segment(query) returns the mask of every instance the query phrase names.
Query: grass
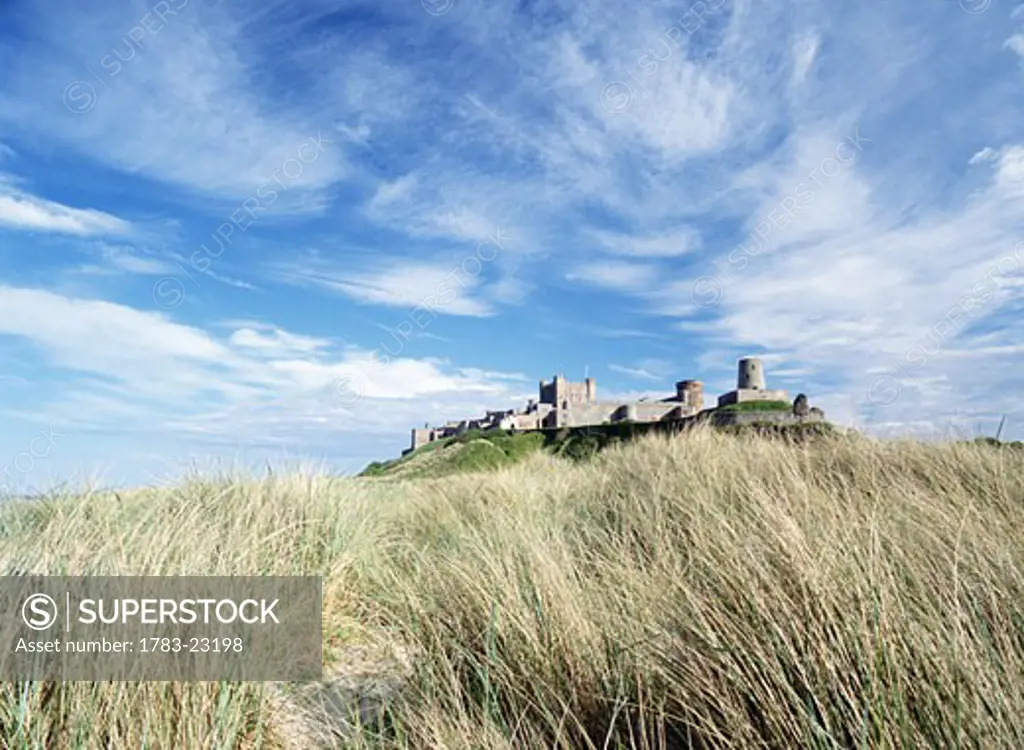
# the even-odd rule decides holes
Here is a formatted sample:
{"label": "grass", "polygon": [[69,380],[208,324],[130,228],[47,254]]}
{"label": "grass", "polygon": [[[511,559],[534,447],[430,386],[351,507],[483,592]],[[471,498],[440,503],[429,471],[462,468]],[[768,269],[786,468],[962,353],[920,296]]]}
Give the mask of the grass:
{"label": "grass", "polygon": [[1024,441],[1017,441],[1005,442],[993,437],[978,437],[974,439],[976,443],[992,447],[1004,447],[1019,450],[1024,450]]}
{"label": "grass", "polygon": [[[473,471],[489,471],[510,466],[523,460],[533,453],[542,452],[576,461],[587,461],[605,449],[635,440],[649,433],[661,431],[662,426],[656,423],[639,423],[624,420],[616,423],[585,427],[564,427],[555,431],[509,432],[499,429],[467,431],[459,435],[432,442],[395,460],[370,463],[359,476],[410,479],[437,478]],[[828,423],[785,424],[779,425],[766,421],[742,425],[729,425],[716,428],[735,435],[751,433],[798,440],[832,434],[836,429]]]}
{"label": "grass", "polygon": [[716,408],[719,412],[765,412],[784,411],[788,412],[792,411],[792,404],[785,401],[745,401]]}
{"label": "grass", "polygon": [[382,476],[391,473],[395,470],[405,466],[415,459],[423,457],[452,444],[455,438],[449,437],[430,442],[420,447],[416,450],[406,454],[396,459],[372,462],[361,472],[360,476]]}
{"label": "grass", "polygon": [[361,477],[387,477],[408,479],[417,478],[440,477],[467,472],[492,470],[515,464],[530,454],[542,449],[545,439],[543,433],[511,433],[500,430],[472,430],[457,436],[432,442],[396,460],[372,463],[361,473]]}
{"label": "grass", "polygon": [[766,437],[774,437],[789,442],[799,442],[821,438],[838,436],[840,432],[835,426],[827,422],[814,422],[783,424],[767,421],[756,421],[742,425],[728,425],[717,428],[723,433],[736,436],[751,435]]}
{"label": "grass", "polygon": [[[382,729],[365,728],[346,745],[358,748],[1007,748],[1024,746],[1024,452],[976,443],[877,442],[842,434],[800,442],[700,429],[678,437],[651,436],[608,448],[588,462],[573,462],[539,451],[492,472],[413,480],[343,479],[309,476],[186,482],[172,490],[50,499],[42,504],[12,504],[0,513],[0,562],[38,573],[229,575],[314,573],[324,575],[325,646],[343,666],[347,647],[369,643],[393,646],[415,656],[404,697],[387,709]],[[0,686],[0,730],[4,747],[73,748],[128,747],[281,747],[287,735],[265,686],[250,684],[154,684],[10,683]]]}

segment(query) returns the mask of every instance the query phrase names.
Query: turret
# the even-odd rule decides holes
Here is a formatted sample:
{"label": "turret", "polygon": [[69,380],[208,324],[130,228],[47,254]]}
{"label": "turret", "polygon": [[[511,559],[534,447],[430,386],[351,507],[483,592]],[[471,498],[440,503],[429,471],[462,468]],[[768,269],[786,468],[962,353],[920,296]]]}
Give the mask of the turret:
{"label": "turret", "polygon": [[766,389],[763,366],[760,359],[751,357],[740,359],[738,365],[738,389],[762,390]]}
{"label": "turret", "polygon": [[692,380],[684,380],[676,383],[676,392],[677,400],[697,411],[703,410],[703,385],[700,381]]}

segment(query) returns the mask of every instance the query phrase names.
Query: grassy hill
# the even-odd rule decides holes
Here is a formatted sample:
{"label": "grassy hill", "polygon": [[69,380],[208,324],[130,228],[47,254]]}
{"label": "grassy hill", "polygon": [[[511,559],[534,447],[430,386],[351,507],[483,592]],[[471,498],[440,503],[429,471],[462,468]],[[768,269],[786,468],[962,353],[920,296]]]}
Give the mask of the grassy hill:
{"label": "grassy hill", "polygon": [[473,430],[456,437],[442,439],[428,444],[396,460],[371,463],[360,475],[364,477],[384,476],[409,479],[493,469],[514,464],[530,454],[545,448],[545,436],[540,433],[523,433],[513,434],[500,430],[481,431]]}
{"label": "grassy hill", "polygon": [[792,404],[785,401],[745,401],[718,407],[716,411],[727,412],[788,412],[792,411]]}
{"label": "grassy hill", "polygon": [[[360,477],[384,477],[409,479],[446,476],[469,471],[484,471],[510,466],[537,452],[577,460],[587,460],[606,448],[629,442],[654,431],[657,425],[638,423],[622,422],[594,427],[564,428],[558,431],[514,433],[498,429],[467,431],[461,435],[435,441],[397,459],[370,463],[361,473]],[[829,424],[813,423],[793,425],[774,425],[766,422],[718,428],[733,434],[758,433],[790,438],[833,434],[836,429]],[[756,402],[737,406],[752,408],[724,409],[730,411],[769,411],[790,410],[790,406],[782,402]]]}
{"label": "grassy hill", "polygon": [[[381,710],[333,745],[358,748],[791,748],[1024,747],[1024,452],[980,443],[873,442],[851,434],[798,442],[701,429],[675,438],[652,436],[607,448],[587,461],[573,462],[539,449],[489,472],[394,480],[293,476],[262,480],[191,480],[174,489],[60,498],[0,508],[0,562],[36,573],[187,575],[316,574],[324,576],[326,683],[307,687],[241,683],[6,683],[0,686],[0,746],[17,748],[182,747],[237,748],[317,747],[316,733],[341,728],[338,706],[300,698],[333,690]],[[489,447],[508,457],[527,444],[500,445]]]}

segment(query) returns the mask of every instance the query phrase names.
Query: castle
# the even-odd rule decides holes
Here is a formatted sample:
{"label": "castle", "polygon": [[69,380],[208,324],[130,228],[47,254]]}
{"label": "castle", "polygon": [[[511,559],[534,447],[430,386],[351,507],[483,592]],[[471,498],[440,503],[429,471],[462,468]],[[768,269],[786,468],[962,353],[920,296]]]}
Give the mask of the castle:
{"label": "castle", "polygon": [[[676,394],[659,400],[643,399],[631,402],[597,400],[595,379],[587,378],[582,382],[571,382],[558,374],[551,382],[539,381],[539,399],[529,401],[524,409],[489,411],[482,418],[451,421],[442,426],[412,429],[411,447],[403,453],[408,453],[433,441],[457,435],[472,429],[501,429],[513,431],[525,431],[566,427],[579,427],[619,422],[654,422],[685,419],[704,411],[703,383],[695,380],[682,380],[676,383]],[[718,407],[757,401],[789,401],[785,390],[767,390],[763,364],[759,358],[743,358],[738,361],[737,388],[718,397]]]}

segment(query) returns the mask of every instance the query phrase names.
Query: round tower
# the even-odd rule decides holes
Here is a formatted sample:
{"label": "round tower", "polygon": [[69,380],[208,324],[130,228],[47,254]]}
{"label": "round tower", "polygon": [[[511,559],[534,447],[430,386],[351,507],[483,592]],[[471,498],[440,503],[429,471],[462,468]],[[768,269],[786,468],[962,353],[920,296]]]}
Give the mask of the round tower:
{"label": "round tower", "polygon": [[692,380],[684,380],[676,383],[677,400],[684,404],[692,407],[697,411],[703,410],[703,385],[700,381]]}
{"label": "round tower", "polygon": [[751,357],[740,359],[738,365],[738,389],[765,390],[765,382],[763,365],[760,359]]}

